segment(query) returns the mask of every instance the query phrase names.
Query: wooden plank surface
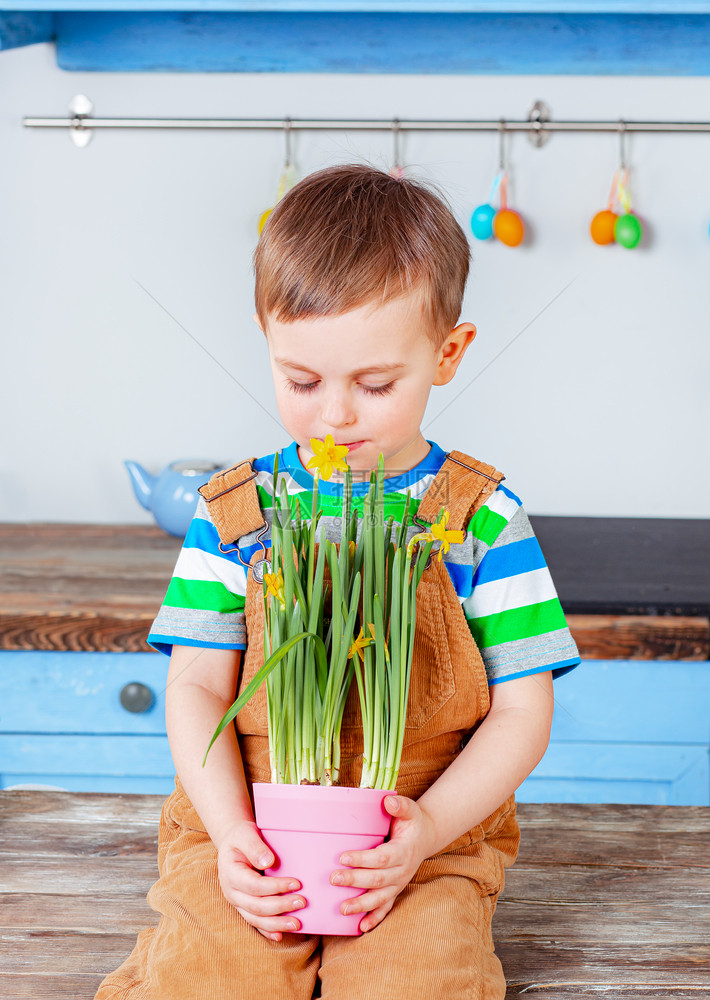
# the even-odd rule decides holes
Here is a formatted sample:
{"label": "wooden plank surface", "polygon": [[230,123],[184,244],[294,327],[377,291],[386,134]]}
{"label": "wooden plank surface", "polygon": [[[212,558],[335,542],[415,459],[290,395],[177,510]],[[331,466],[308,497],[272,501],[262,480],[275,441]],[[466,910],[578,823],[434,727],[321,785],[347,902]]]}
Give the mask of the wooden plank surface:
{"label": "wooden plank surface", "polygon": [[[521,853],[507,880],[494,920],[494,939],[508,979],[507,999],[565,1000],[575,997],[703,999],[710,995],[710,809],[698,807],[521,804],[518,808],[522,835]],[[51,1000],[62,997],[90,1000],[103,975],[120,964],[132,948],[137,932],[157,920],[144,898],[156,875],[157,822],[162,801],[161,797],[28,791],[0,792],[0,937],[4,947],[0,968],[0,995],[5,1000]]]}
{"label": "wooden plank surface", "polygon": [[151,651],[144,640],[165,594],[182,541],[153,526],[52,524],[1,524],[0,529],[0,561],[4,567],[0,582],[0,635],[3,649],[133,652]]}
{"label": "wooden plank surface", "polygon": [[[122,525],[0,524],[0,648],[8,650],[34,650],[135,652],[150,651],[144,640],[165,594],[181,543],[156,527]],[[546,534],[545,551],[552,551],[551,568],[564,607],[576,611],[567,618],[582,656],[591,659],[710,659],[710,621],[707,616],[707,572],[697,583],[687,560],[672,572],[692,580],[683,592],[682,607],[695,607],[693,614],[628,614],[628,587],[636,592],[636,612],[642,598],[646,563],[633,564],[628,554],[613,570],[612,555],[606,547],[608,585],[585,556],[577,567],[574,551],[584,554],[584,534],[578,525],[577,550],[569,551],[574,533],[567,522],[604,522],[610,519],[536,518]],[[599,614],[611,606],[614,587],[621,588],[623,614]],[[579,597],[579,587],[586,587],[593,614],[576,613],[586,607]],[[561,537],[565,546],[553,545],[557,523],[566,525]],[[638,529],[643,541],[637,543],[642,554],[648,545],[646,535]],[[646,601],[656,607],[659,598],[654,589]],[[590,552],[596,552],[599,546],[590,544]],[[705,535],[696,528],[700,541]],[[685,547],[691,543],[683,534]]]}
{"label": "wooden plank surface", "polygon": [[701,617],[671,616],[628,616],[567,614],[566,618],[581,655],[588,659],[707,660],[710,656],[710,619]]}

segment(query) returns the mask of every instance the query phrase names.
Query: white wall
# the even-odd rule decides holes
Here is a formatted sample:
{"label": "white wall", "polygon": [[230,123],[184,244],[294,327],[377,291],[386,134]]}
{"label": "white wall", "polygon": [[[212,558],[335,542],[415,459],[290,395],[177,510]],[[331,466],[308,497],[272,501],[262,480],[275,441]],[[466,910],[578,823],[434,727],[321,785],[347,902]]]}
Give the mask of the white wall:
{"label": "white wall", "polygon": [[[74,147],[66,131],[22,129],[21,116],[64,116],[72,95],[86,93],[99,116],[525,118],[534,99],[547,100],[555,118],[708,119],[710,78],[500,77],[70,73],[57,69],[51,45],[0,52],[0,313],[2,321],[0,520],[151,522],[135,500],[121,460],[132,457],[155,472],[174,459],[205,456],[224,464],[289,443],[276,414],[264,344],[252,321],[251,258],[259,213],[272,202],[281,168],[283,139],[278,132],[99,132],[85,150]],[[477,243],[464,313],[480,333],[451,386],[433,388],[424,435],[497,464],[533,514],[699,517],[710,515],[710,477],[707,458],[710,266],[710,135],[635,135],[629,140],[634,206],[647,223],[651,239],[644,249],[597,248],[586,235],[590,217],[604,206],[618,156],[615,135],[557,135],[540,151],[520,135],[511,139],[512,205],[524,213],[535,240],[519,250]],[[495,134],[405,134],[404,155],[414,174],[444,186],[465,226],[473,206],[486,199],[498,159]],[[387,134],[299,133],[295,140],[299,176],[332,163],[364,158],[389,168],[392,142]],[[516,340],[516,335],[570,282],[574,283]]]}

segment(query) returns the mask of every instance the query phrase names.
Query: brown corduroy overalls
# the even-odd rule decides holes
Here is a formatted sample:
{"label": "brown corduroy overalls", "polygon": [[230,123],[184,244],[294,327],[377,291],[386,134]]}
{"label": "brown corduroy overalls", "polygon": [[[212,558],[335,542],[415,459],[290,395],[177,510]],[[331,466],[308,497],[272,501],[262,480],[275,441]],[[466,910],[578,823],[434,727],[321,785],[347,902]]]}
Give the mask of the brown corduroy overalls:
{"label": "brown corduroy overalls", "polygon": [[[95,1000],[310,1000],[319,977],[322,1000],[427,1000],[440,993],[451,1000],[503,1000],[506,990],[502,968],[494,950],[490,926],[506,868],[514,863],[520,841],[513,795],[485,821],[424,862],[380,925],[360,937],[285,935],[280,943],[265,939],[224,899],[217,878],[217,852],[177,778],[175,791],[164,803],[159,832],[159,879],[147,894],[150,905],[162,915],[158,927],[141,932],[131,957],[102,983]],[[464,741],[488,713],[490,705],[486,671],[445,565],[433,557],[418,587],[415,642],[405,738],[397,792],[417,799],[458,755]],[[433,522],[443,502],[451,514],[446,528],[460,531],[502,478],[500,473],[460,452],[451,452],[420,505],[416,518]],[[209,510],[222,538],[237,539],[264,523],[248,462],[215,476],[202,491],[206,499],[219,501]],[[270,781],[264,686],[236,719],[248,781]],[[253,579],[253,568],[248,574],[246,610],[248,640],[240,683],[240,691],[263,662],[263,587]],[[343,723],[340,783],[359,785],[362,743],[357,692],[352,686]],[[251,567],[265,554],[258,550],[251,559]],[[224,502],[225,490],[231,489],[229,509]]]}

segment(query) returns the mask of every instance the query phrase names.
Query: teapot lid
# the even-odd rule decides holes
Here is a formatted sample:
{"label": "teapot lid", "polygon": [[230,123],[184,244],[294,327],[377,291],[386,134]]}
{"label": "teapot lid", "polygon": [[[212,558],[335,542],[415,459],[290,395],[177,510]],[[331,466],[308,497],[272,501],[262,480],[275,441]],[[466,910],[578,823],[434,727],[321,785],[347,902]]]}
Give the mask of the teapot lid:
{"label": "teapot lid", "polygon": [[201,460],[184,460],[172,463],[171,462],[170,469],[182,475],[191,476],[203,475],[221,468],[219,464],[209,460],[199,459]]}

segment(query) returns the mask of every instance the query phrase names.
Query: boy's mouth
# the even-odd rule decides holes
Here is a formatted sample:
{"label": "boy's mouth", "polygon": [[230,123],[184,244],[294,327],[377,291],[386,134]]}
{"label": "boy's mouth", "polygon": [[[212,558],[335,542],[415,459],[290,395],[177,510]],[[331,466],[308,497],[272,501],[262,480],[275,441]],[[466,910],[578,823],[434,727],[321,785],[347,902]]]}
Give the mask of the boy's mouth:
{"label": "boy's mouth", "polygon": [[336,444],[339,446],[345,446],[352,450],[358,447],[364,443],[364,441],[357,441],[355,442],[337,442]]}

